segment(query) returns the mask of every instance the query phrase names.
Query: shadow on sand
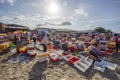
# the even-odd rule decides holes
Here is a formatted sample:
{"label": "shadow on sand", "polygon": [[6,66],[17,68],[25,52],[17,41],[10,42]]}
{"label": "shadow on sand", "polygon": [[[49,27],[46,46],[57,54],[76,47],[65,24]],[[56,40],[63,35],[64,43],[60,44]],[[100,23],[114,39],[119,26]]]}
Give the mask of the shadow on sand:
{"label": "shadow on sand", "polygon": [[44,72],[46,69],[47,65],[47,61],[43,62],[36,62],[36,63],[32,68],[30,73],[29,74],[29,80],[46,80],[46,74],[45,76]]}
{"label": "shadow on sand", "polygon": [[[73,68],[76,69],[77,72],[82,75],[88,80],[92,80],[92,79],[97,72],[102,78],[106,78],[110,80],[120,80],[117,74],[120,74],[120,68],[118,69],[117,67],[115,71],[114,69],[114,71],[106,68],[104,72],[101,72],[94,69],[94,65],[92,65],[90,69],[85,72],[83,72],[79,70],[69,63],[67,62],[68,65]],[[109,61],[115,63],[119,66],[120,63],[118,63],[119,59],[119,58],[114,59],[116,58],[114,57],[111,59],[114,61]],[[119,57],[118,56],[119,54],[114,54],[114,56]],[[111,57],[112,57],[112,56],[111,55]],[[96,79],[97,79],[97,78],[96,77]]]}

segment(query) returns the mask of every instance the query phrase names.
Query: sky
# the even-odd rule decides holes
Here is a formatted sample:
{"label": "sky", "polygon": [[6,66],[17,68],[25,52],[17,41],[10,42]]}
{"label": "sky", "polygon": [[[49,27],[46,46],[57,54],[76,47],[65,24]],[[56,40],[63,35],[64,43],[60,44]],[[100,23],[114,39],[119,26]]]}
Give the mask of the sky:
{"label": "sky", "polygon": [[34,29],[37,27],[44,27],[60,29],[59,28],[65,29],[80,30],[88,30],[93,29],[97,27],[104,27],[105,29],[109,29],[115,32],[120,32],[120,0],[0,0],[0,22],[6,23],[9,24],[9,23],[16,24],[24,25],[30,27],[30,29]]}

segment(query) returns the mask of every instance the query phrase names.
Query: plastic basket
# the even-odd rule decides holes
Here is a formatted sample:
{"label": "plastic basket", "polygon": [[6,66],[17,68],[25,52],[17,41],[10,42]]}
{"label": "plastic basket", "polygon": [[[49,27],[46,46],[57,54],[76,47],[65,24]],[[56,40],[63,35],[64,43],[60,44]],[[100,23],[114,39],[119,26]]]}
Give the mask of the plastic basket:
{"label": "plastic basket", "polygon": [[94,69],[98,70],[102,72],[106,71],[105,70],[105,67],[103,63],[101,62],[95,61],[94,65]]}
{"label": "plastic basket", "polygon": [[107,61],[102,61],[102,64],[106,67],[112,70],[115,70],[117,66],[118,65]]}
{"label": "plastic basket", "polygon": [[67,61],[74,56],[71,55],[67,55],[62,58]]}
{"label": "plastic basket", "polygon": [[23,53],[27,52],[28,47],[26,46],[23,47],[19,49],[19,53]]}
{"label": "plastic basket", "polygon": [[77,57],[73,57],[75,56],[71,57],[68,61],[69,63],[74,64],[76,61],[81,60]]}
{"label": "plastic basket", "polygon": [[37,61],[39,62],[43,62],[48,60],[48,58],[46,57],[42,57]]}
{"label": "plastic basket", "polygon": [[49,54],[51,61],[56,62],[60,60],[59,56],[57,54],[53,53],[51,54]]}
{"label": "plastic basket", "polygon": [[107,50],[106,53],[110,55],[114,54],[113,53],[113,51],[111,50]]}
{"label": "plastic basket", "polygon": [[79,61],[77,61],[74,65],[76,68],[83,72],[85,72],[87,69],[87,67]]}

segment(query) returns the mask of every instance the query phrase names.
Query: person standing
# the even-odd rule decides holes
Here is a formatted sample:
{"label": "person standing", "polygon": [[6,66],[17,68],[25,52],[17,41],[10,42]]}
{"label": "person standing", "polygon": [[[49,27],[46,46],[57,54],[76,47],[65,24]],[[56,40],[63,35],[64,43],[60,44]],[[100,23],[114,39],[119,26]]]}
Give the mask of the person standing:
{"label": "person standing", "polygon": [[33,37],[34,46],[36,43],[37,37],[35,33],[34,32],[32,39]]}
{"label": "person standing", "polygon": [[15,33],[14,38],[14,43],[17,44],[17,38]]}
{"label": "person standing", "polygon": [[116,33],[114,36],[115,47],[116,51],[118,51],[120,47],[120,41],[119,43],[118,39],[119,38]]}

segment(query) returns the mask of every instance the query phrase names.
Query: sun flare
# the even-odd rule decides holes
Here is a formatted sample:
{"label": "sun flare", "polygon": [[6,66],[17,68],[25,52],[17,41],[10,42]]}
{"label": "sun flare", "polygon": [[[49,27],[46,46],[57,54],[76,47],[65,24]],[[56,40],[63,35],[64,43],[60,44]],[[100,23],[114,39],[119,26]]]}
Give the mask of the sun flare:
{"label": "sun flare", "polygon": [[59,13],[58,12],[58,5],[54,2],[52,2],[49,6],[49,12],[53,14]]}

